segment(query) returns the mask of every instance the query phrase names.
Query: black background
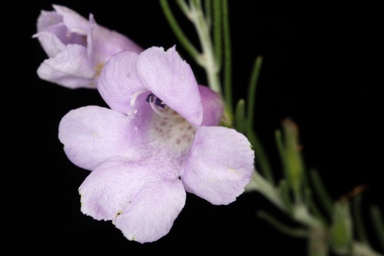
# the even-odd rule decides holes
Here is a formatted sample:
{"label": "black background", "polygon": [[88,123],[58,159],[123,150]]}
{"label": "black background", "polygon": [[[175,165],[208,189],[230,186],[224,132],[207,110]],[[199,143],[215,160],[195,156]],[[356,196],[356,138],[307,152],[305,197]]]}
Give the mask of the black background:
{"label": "black background", "polygon": [[[6,213],[5,224],[12,227],[7,237],[20,244],[13,249],[25,249],[35,252],[122,252],[129,255],[176,252],[181,253],[249,253],[253,255],[273,255],[288,251],[292,255],[306,255],[306,241],[284,236],[254,215],[257,210],[266,210],[285,220],[284,216],[257,192],[239,196],[237,201],[228,206],[214,206],[195,196],[188,194],[186,205],[169,234],[156,242],[142,245],[128,240],[109,222],[100,222],[81,214],[77,189],[89,172],[77,168],[66,158],[57,137],[57,128],[61,117],[71,109],[91,104],[104,105],[97,92],[85,89],[72,90],[40,80],[36,74],[36,69],[46,56],[36,39],[32,39],[40,10],[52,10],[51,3],[64,5],[87,17],[90,12],[94,14],[97,23],[125,34],[144,48],[152,46],[170,47],[174,45],[192,66],[198,79],[204,83],[204,73],[189,58],[174,36],[164,17],[157,1],[58,1],[8,2],[2,6],[1,16],[2,30],[2,100],[5,159],[3,184],[4,194],[3,208]],[[382,25],[379,21],[382,13],[377,1],[365,1],[357,4],[346,1],[334,1],[330,4],[315,3],[311,1],[292,1],[288,4],[269,1],[239,1],[229,0],[233,55],[234,98],[245,97],[252,65],[255,57],[262,54],[264,60],[256,98],[255,123],[256,131],[264,144],[279,178],[281,173],[273,136],[283,118],[290,117],[299,125],[306,165],[317,168],[335,200],[364,183],[369,187],[364,193],[364,214],[368,214],[368,205],[379,204],[382,210],[383,156],[383,75],[382,62],[383,56]],[[177,15],[192,40],[197,42],[192,26],[181,15]]]}

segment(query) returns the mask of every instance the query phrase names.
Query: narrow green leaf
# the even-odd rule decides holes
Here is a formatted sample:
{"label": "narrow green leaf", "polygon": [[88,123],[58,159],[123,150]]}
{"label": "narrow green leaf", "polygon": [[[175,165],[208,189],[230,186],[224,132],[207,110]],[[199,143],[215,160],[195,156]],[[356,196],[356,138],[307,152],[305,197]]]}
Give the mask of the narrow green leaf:
{"label": "narrow green leaf", "polygon": [[271,184],[273,185],[275,184],[274,179],[272,172],[272,169],[265,151],[258,137],[254,131],[247,131],[247,136],[252,145],[256,155],[258,159],[256,163],[260,167],[260,171]]}
{"label": "narrow green leaf", "polygon": [[241,133],[245,134],[246,128],[245,108],[245,103],[244,99],[240,99],[237,104],[236,106],[235,119],[235,126],[237,131]]}
{"label": "narrow green leaf", "polygon": [[231,39],[231,34],[230,30],[228,0],[223,0],[222,5],[222,11],[223,33],[223,40],[224,54],[223,83],[224,87],[223,89],[224,93],[224,97],[228,111],[229,111],[230,115],[233,113],[233,107],[232,94],[233,96],[232,87],[232,68]]}
{"label": "narrow green leaf", "polygon": [[201,0],[190,0],[190,3],[194,5],[196,9],[202,10]]}
{"label": "narrow green leaf", "polygon": [[356,229],[356,233],[358,238],[360,242],[364,243],[366,245],[370,246],[363,220],[362,213],[362,207],[361,203],[362,199],[362,195],[360,194],[359,194],[355,196],[353,203],[353,208],[354,224]]}
{"label": "narrow green leaf", "polygon": [[308,236],[308,231],[304,229],[300,228],[292,228],[287,226],[279,221],[271,215],[263,211],[258,211],[257,214],[258,217],[266,221],[274,227],[279,231],[289,236],[301,238],[307,238]]}
{"label": "narrow green leaf", "polygon": [[190,10],[188,4],[184,1],[186,0],[176,0],[176,4],[178,5],[180,9],[187,18],[189,18],[189,14]]}
{"label": "narrow green leaf", "polygon": [[289,179],[289,175],[286,172],[287,167],[285,165],[286,163],[285,148],[283,140],[281,131],[280,130],[276,130],[275,133],[275,141],[280,158],[282,165],[283,165],[283,169],[285,173],[285,177],[288,179]]}
{"label": "narrow green leaf", "polygon": [[215,2],[217,1],[211,0],[204,0],[204,7],[206,20],[209,27],[213,26],[212,25],[212,12],[213,14],[212,8],[213,10],[212,5],[212,1]]}
{"label": "narrow green leaf", "polygon": [[377,234],[378,241],[383,251],[384,251],[384,223],[383,216],[378,206],[374,205],[370,207],[370,211],[372,220],[373,227],[375,228],[376,236]]}
{"label": "narrow green leaf", "polygon": [[220,69],[222,65],[222,15],[222,1],[220,0],[215,0],[217,1],[213,1],[213,18],[214,16],[213,23],[213,41],[215,54],[216,62],[218,66],[218,69]]}
{"label": "narrow green leaf", "polygon": [[319,209],[314,200],[312,195],[312,191],[308,188],[306,187],[304,190],[305,203],[316,218],[320,220],[323,224],[327,224],[326,218],[324,216]]}
{"label": "narrow green leaf", "polygon": [[318,173],[315,169],[310,170],[310,175],[314,190],[320,202],[329,216],[332,216],[333,212],[333,205],[332,200],[327,191]]}
{"label": "narrow green leaf", "polygon": [[280,187],[279,185],[280,191],[281,199],[287,210],[289,215],[292,215],[293,209],[292,199],[291,196],[289,186],[286,180],[281,180],[280,183]]}
{"label": "narrow green leaf", "polygon": [[248,97],[247,104],[248,104],[247,115],[248,119],[247,130],[250,131],[253,129],[253,123],[254,115],[255,103],[256,89],[258,82],[259,77],[263,58],[259,56],[255,59],[254,63],[249,83]]}

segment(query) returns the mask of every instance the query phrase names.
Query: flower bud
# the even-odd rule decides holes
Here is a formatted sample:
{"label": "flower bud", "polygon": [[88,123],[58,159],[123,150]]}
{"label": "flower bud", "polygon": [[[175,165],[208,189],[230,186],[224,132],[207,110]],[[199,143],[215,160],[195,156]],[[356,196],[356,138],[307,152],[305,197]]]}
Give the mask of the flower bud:
{"label": "flower bud", "polygon": [[330,231],[330,241],[332,249],[334,252],[340,255],[349,255],[351,249],[353,232],[352,227],[352,222],[348,202],[344,200],[336,202],[333,208],[332,225]]}
{"label": "flower bud", "polygon": [[298,194],[303,180],[304,167],[302,158],[301,153],[301,146],[299,142],[299,132],[298,127],[289,117],[282,122],[285,141],[284,156],[284,160],[283,158],[287,178],[289,183],[293,190],[295,194]]}

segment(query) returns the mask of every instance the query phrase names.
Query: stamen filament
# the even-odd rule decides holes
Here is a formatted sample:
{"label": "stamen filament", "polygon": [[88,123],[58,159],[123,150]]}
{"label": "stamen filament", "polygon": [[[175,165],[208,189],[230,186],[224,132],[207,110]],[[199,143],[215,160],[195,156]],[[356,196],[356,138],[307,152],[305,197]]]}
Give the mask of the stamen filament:
{"label": "stamen filament", "polygon": [[143,93],[148,91],[148,90],[144,88],[142,89],[141,89],[134,93],[130,101],[130,104],[131,108],[134,108],[135,102],[138,96],[139,96]]}

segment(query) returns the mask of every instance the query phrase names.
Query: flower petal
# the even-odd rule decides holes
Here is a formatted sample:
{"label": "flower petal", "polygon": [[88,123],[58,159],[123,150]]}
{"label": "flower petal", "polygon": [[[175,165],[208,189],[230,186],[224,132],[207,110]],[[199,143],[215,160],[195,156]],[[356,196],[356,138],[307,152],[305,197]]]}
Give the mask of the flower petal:
{"label": "flower petal", "polygon": [[49,28],[50,27],[57,25],[63,22],[63,16],[54,11],[48,11],[42,10],[37,20],[37,25],[36,23],[37,30],[38,32],[43,31]]}
{"label": "flower petal", "polygon": [[137,73],[138,77],[144,86],[158,97],[170,107],[177,112],[187,120],[194,125],[201,125],[203,118],[203,112],[202,105],[197,83],[191,68],[179,55],[173,47],[166,51],[161,47],[151,47],[140,54],[137,61]]}
{"label": "flower petal", "polygon": [[147,173],[137,168],[132,168],[132,164],[124,158],[116,157],[102,164],[89,174],[78,189],[81,196],[81,211],[85,214],[91,216],[95,219],[100,220],[114,220],[118,214],[122,212],[141,189],[145,183]]}
{"label": "flower petal", "polygon": [[94,88],[95,85],[92,82],[95,75],[95,70],[90,67],[87,57],[87,51],[85,47],[78,45],[68,45],[65,50],[55,56],[54,58],[50,58],[44,61],[38,68],[37,73],[40,78],[72,89],[81,87]]}
{"label": "flower petal", "polygon": [[94,66],[103,66],[108,60],[111,56],[118,52],[123,51],[128,51],[136,53],[140,53],[144,50],[134,42],[128,38],[121,34],[115,31],[106,28],[97,24],[94,19],[94,15],[90,14],[90,23],[92,27],[89,32],[88,37],[88,52],[91,57],[91,61]]}
{"label": "flower petal", "polygon": [[81,41],[78,35],[72,33],[68,37],[68,30],[64,25],[62,21],[62,16],[55,12],[51,11],[41,11],[41,12],[37,20],[37,33],[32,36],[34,38],[38,38],[39,41],[42,47],[49,57],[54,57],[60,52],[64,50],[67,42],[75,41]]}
{"label": "flower petal", "polygon": [[186,191],[205,199],[211,203],[216,205],[221,204],[228,204],[234,201],[244,190],[245,185],[249,183],[254,167],[253,163],[254,159],[254,153],[251,149],[251,145],[245,136],[232,129],[221,127],[199,127],[196,133],[194,143],[190,151],[190,155],[183,167],[183,173],[182,178]]}
{"label": "flower petal", "polygon": [[120,52],[111,57],[102,70],[98,80],[98,89],[102,97],[109,107],[122,113],[129,113],[132,108],[130,104],[132,97],[136,92],[146,90],[136,76],[136,62],[138,57],[137,53],[124,51],[126,52]]}
{"label": "flower petal", "polygon": [[136,241],[142,243],[151,242],[155,241],[168,234],[173,225],[174,221],[181,211],[185,204],[186,197],[186,193],[180,180],[177,179],[172,181],[166,180],[159,182],[154,182],[145,186],[121,215],[116,218],[115,223],[116,227],[119,228],[127,239]]}
{"label": "flower petal", "polygon": [[63,22],[63,16],[55,12],[51,11],[42,11],[37,21],[37,33],[32,36],[34,38],[38,38],[43,48],[46,52],[49,57],[53,57],[57,55],[60,51],[64,50],[65,45],[70,44],[78,44],[86,46],[86,36],[75,33],[70,32]]}
{"label": "flower petal", "polygon": [[115,158],[101,165],[90,174],[82,184],[79,189],[81,196],[81,209],[84,214],[89,215],[98,220],[112,220],[128,239],[137,241],[141,243],[154,241],[159,239],[170,231],[174,221],[184,206],[186,197],[186,193],[181,182],[176,176],[165,178],[163,174],[167,172],[169,167],[166,162],[160,163],[156,160],[150,159],[140,162],[129,162],[122,158]]}
{"label": "flower petal", "polygon": [[77,33],[83,35],[87,35],[91,25],[89,23],[87,19],[86,19],[76,12],[64,6],[58,5],[52,5],[54,9],[58,14],[62,15],[64,24],[68,29],[71,32]]}
{"label": "flower petal", "polygon": [[207,126],[218,126],[222,118],[224,110],[224,105],[219,95],[208,87],[199,85],[199,91],[201,96],[201,100],[203,105],[203,121],[202,125]]}
{"label": "flower petal", "polygon": [[72,110],[65,115],[60,122],[59,127],[59,139],[64,145],[64,150],[68,157],[75,165],[88,170],[92,170],[102,163],[115,156],[123,156],[131,160],[140,158],[141,154],[145,154],[145,148],[141,148],[145,139],[145,123],[139,123],[143,120],[137,119],[133,120],[122,114],[109,109],[95,106],[88,106]]}
{"label": "flower petal", "polygon": [[[41,45],[48,57],[54,57],[61,52],[65,50],[66,45],[61,41],[57,35],[49,32],[40,32],[32,36],[38,39]],[[58,33],[63,33],[57,29]],[[61,27],[60,28],[64,30],[66,29],[62,27]]]}

